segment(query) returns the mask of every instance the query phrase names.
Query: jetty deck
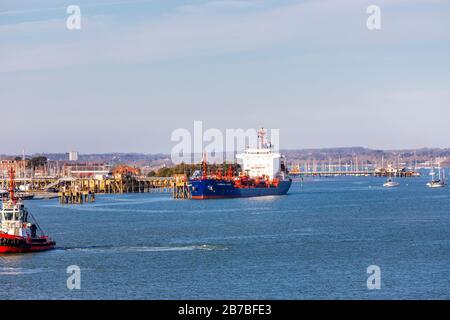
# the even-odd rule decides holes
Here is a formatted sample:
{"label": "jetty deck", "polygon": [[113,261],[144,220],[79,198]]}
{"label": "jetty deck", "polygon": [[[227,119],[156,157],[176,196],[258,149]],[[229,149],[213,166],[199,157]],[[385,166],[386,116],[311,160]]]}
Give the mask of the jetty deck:
{"label": "jetty deck", "polygon": [[[49,177],[35,178],[19,178],[14,180],[17,188],[24,186],[25,192],[36,193],[52,190],[65,188],[68,190],[89,191],[97,193],[133,193],[156,192],[172,192],[175,179],[172,177],[141,177],[136,177],[108,178],[103,179],[87,178],[74,178],[70,177],[66,178]],[[7,190],[9,185],[9,179],[0,179],[0,188]]]}

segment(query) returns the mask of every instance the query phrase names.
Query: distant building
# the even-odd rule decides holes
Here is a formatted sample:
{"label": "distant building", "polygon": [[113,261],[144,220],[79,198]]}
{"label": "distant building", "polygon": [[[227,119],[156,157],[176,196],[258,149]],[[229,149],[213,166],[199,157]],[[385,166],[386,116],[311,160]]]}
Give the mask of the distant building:
{"label": "distant building", "polygon": [[111,166],[107,164],[101,163],[65,163],[62,168],[62,173],[64,177],[90,178],[95,178],[104,177],[110,174],[111,170]]}
{"label": "distant building", "polygon": [[76,151],[70,151],[69,154],[69,161],[78,161],[78,152]]}

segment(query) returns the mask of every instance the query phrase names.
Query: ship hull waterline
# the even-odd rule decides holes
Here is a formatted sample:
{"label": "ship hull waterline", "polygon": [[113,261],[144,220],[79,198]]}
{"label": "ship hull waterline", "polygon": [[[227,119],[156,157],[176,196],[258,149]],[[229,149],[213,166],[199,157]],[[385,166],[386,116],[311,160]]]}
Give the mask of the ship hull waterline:
{"label": "ship hull waterline", "polygon": [[191,180],[189,183],[191,194],[191,199],[196,200],[218,199],[237,198],[264,197],[262,196],[277,196],[286,195],[290,188],[292,182],[290,179],[281,181],[280,182],[277,187],[272,186],[270,187],[235,187],[233,182],[224,180],[204,179],[206,180]]}
{"label": "ship hull waterline", "polygon": [[46,251],[54,249],[56,245],[54,241],[46,238],[42,238],[34,241],[33,240],[29,241],[20,237],[13,237],[5,235],[0,235],[0,240],[4,240],[6,239],[10,241],[15,239],[16,243],[12,244],[0,244],[0,253],[28,253]]}

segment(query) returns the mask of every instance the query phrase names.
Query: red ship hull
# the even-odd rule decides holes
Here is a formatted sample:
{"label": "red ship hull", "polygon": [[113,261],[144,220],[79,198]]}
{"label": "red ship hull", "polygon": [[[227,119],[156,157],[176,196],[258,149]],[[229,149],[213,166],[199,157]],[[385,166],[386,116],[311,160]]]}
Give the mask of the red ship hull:
{"label": "red ship hull", "polygon": [[43,237],[32,239],[28,239],[20,237],[4,234],[0,234],[0,253],[22,253],[37,252],[49,250],[54,249],[56,244],[55,242],[47,237]]}

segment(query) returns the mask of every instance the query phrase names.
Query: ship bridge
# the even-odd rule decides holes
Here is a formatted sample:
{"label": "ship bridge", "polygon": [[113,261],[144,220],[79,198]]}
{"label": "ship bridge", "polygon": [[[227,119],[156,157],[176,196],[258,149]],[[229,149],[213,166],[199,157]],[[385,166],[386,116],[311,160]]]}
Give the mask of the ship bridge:
{"label": "ship bridge", "polygon": [[266,140],[267,131],[263,128],[258,131],[258,148],[247,148],[244,153],[236,155],[236,158],[241,161],[243,170],[252,178],[266,176],[272,179],[281,173],[281,163],[283,156],[279,153],[273,152],[271,143]]}

